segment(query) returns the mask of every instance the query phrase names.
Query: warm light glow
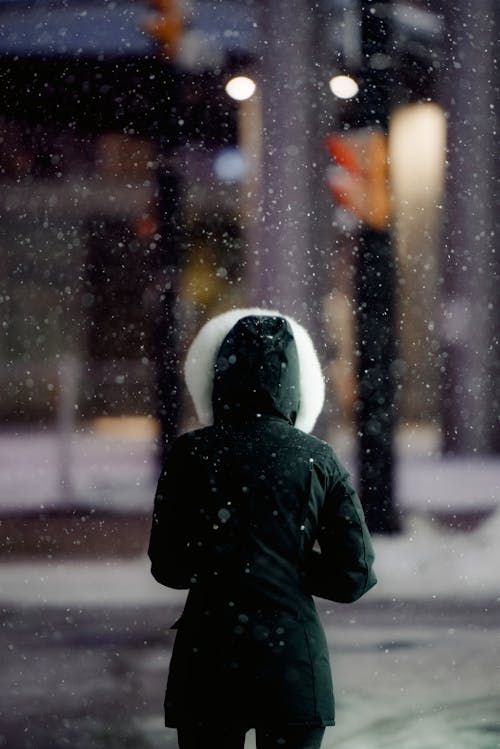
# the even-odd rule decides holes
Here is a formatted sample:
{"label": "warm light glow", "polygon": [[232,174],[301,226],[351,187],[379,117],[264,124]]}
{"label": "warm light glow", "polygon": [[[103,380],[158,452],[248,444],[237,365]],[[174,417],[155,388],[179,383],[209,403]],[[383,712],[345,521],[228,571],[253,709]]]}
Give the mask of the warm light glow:
{"label": "warm light glow", "polygon": [[417,219],[422,216],[422,210],[436,211],[435,206],[441,203],[444,186],[445,154],[446,144],[446,117],[441,107],[435,103],[420,103],[397,107],[391,116],[390,137],[389,141],[391,172],[391,181],[394,199],[411,224],[416,225]]}
{"label": "warm light glow", "polygon": [[145,442],[157,439],[160,433],[160,426],[158,421],[145,416],[118,416],[116,417],[96,417],[90,421],[90,432],[101,438],[111,441],[115,440],[120,441],[143,441]]}
{"label": "warm light glow", "polygon": [[248,100],[254,93],[256,89],[256,84],[252,79],[246,76],[237,76],[228,81],[225,88],[226,93],[232,98],[238,101]]}
{"label": "warm light glow", "polygon": [[356,81],[352,78],[346,75],[335,75],[329,82],[329,87],[333,94],[338,97],[344,99],[348,99],[354,97],[359,92],[359,87]]}

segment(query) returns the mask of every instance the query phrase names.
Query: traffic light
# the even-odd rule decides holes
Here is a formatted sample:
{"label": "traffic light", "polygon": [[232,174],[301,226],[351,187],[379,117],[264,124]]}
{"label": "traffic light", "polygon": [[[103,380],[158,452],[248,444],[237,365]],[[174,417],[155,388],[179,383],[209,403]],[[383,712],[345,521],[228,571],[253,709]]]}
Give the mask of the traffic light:
{"label": "traffic light", "polygon": [[353,213],[368,227],[378,230],[386,229],[390,222],[390,199],[388,175],[387,136],[381,130],[373,128],[361,128],[348,133],[331,135],[327,138],[326,145],[331,156],[335,159],[336,165],[328,172],[328,186],[335,201]]}
{"label": "traffic light", "polygon": [[185,19],[180,7],[179,0],[149,0],[149,5],[157,11],[156,14],[147,20],[144,25],[144,30],[148,33],[156,40],[160,47],[162,54],[170,60],[174,59],[178,50],[180,40],[184,32]]}

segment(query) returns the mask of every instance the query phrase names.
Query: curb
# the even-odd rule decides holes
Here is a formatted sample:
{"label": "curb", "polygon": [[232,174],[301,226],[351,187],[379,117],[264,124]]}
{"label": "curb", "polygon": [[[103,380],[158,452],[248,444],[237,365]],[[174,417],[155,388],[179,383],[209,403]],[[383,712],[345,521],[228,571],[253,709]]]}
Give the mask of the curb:
{"label": "curb", "polygon": [[0,556],[3,560],[69,558],[73,559],[128,558],[146,553],[149,537],[151,518],[149,513],[133,512],[122,513],[97,511],[75,507],[45,512],[13,513],[0,517]]}

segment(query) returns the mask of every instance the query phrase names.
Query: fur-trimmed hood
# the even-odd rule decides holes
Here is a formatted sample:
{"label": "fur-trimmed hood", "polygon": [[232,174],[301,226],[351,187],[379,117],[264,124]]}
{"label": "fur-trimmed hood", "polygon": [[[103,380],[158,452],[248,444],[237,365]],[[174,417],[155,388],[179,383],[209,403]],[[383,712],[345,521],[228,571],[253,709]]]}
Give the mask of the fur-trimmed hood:
{"label": "fur-trimmed hood", "polygon": [[[292,424],[303,431],[311,432],[324,404],[324,382],[319,361],[311,339],[306,330],[293,319],[276,311],[257,308],[231,310],[221,314],[208,321],[197,334],[188,351],[185,367],[185,378],[187,387],[193,401],[198,419],[202,425],[207,426],[214,422],[214,379],[225,376],[217,370],[218,359],[223,342],[227,346],[227,336],[240,321],[246,318],[256,318],[269,317],[287,321],[287,328],[291,329],[295,345],[292,350],[289,340],[287,346],[289,359],[298,359],[298,369],[297,376],[298,392],[295,405],[287,402],[287,415],[293,412]],[[293,389],[289,378],[288,390]],[[296,357],[293,353],[296,345]]]}

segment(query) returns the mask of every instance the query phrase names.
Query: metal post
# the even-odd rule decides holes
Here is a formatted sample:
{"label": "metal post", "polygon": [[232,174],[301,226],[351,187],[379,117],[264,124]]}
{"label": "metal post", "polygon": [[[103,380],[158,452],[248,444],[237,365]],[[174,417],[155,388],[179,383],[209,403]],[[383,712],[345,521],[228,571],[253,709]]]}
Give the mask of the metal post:
{"label": "metal post", "polygon": [[[394,378],[395,345],[394,336],[394,292],[395,282],[394,263],[390,228],[382,230],[364,227],[360,230],[357,261],[358,389],[357,419],[359,440],[358,444],[359,488],[369,529],[377,533],[391,533],[399,530],[399,520],[393,499],[393,446],[395,385]],[[359,126],[374,126],[387,131],[390,107],[389,91],[394,82],[391,74],[390,7],[388,0],[366,0],[362,5],[362,43],[363,77]]]}
{"label": "metal post", "polygon": [[153,349],[156,371],[156,385],[157,411],[160,422],[161,440],[159,458],[162,461],[178,431],[180,412],[180,385],[178,369],[178,348],[179,332],[176,314],[180,255],[180,228],[178,220],[180,197],[180,178],[176,172],[160,154],[160,166],[157,203],[159,216],[159,226],[160,244],[155,288],[157,296],[156,310],[153,322]]}
{"label": "metal post", "polygon": [[262,271],[260,265],[260,249],[262,198],[262,163],[263,159],[262,148],[262,102],[261,87],[259,86],[250,98],[239,103],[238,108],[238,140],[245,163],[245,171],[240,190],[240,208],[243,232],[247,249],[246,256],[245,291],[250,304],[261,304]]}
{"label": "metal post", "polygon": [[311,120],[311,102],[314,95],[309,74],[312,56],[311,32],[313,8],[304,0],[295,0],[292,4],[278,0],[272,3],[262,2],[260,8],[262,27],[265,31],[262,61],[257,73],[261,99],[262,145],[262,158],[259,201],[248,256],[250,265],[251,300],[256,303],[278,308],[306,322],[309,300],[315,297],[314,278],[307,263],[311,248],[311,226],[310,213],[313,208],[310,186],[312,166],[310,162]]}
{"label": "metal post", "polygon": [[394,289],[395,281],[393,253],[390,232],[363,228],[359,237],[356,285],[357,291],[358,371],[358,387],[357,410],[358,435],[359,487],[367,522],[371,531],[379,533],[390,533],[400,529],[393,499],[393,440],[395,408],[394,364],[395,354],[394,327]]}
{"label": "metal post", "polygon": [[[294,316],[311,330],[321,358],[327,341],[322,305],[324,296],[331,287],[328,269],[331,235],[331,208],[320,165],[324,156],[324,140],[331,127],[329,119],[328,63],[325,10],[305,0],[266,2],[260,2],[261,27],[264,31],[261,62],[252,72],[258,83],[256,95],[239,105],[239,140],[248,165],[246,177],[241,192],[241,206],[247,250],[245,284],[250,303],[276,308]],[[326,417],[316,425],[316,432],[327,438],[328,425]]]}

